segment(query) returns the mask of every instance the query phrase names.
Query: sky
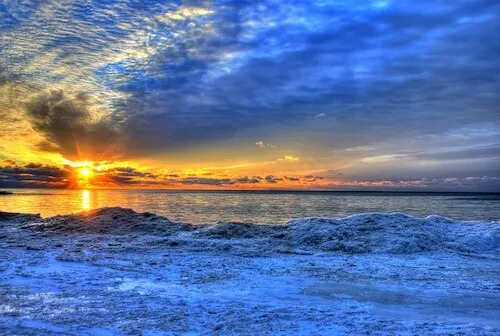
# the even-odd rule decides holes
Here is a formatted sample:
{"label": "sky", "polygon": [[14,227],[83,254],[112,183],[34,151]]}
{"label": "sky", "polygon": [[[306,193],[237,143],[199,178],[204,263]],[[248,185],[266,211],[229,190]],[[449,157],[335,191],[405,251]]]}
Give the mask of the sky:
{"label": "sky", "polygon": [[121,1],[103,0],[5,0],[0,3],[0,187],[246,189],[482,191],[500,191],[500,3],[495,0],[329,0]]}

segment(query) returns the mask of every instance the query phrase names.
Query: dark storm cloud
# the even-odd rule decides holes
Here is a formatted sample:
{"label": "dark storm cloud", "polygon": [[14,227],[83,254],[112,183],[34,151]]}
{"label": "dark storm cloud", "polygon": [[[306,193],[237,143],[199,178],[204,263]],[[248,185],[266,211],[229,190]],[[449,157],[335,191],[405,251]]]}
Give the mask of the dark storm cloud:
{"label": "dark storm cloud", "polygon": [[0,187],[67,187],[70,183],[69,179],[71,175],[70,169],[66,168],[61,168],[54,166],[38,164],[39,163],[30,163],[23,166],[19,166],[12,164],[0,168]]}
{"label": "dark storm cloud", "polygon": [[90,158],[95,159],[101,156],[109,157],[117,154],[116,144],[119,136],[116,125],[112,120],[105,117],[96,121],[94,116],[89,110],[88,96],[84,94],[79,94],[74,97],[69,97],[62,91],[51,91],[50,93],[42,94],[29,103],[25,109],[34,130],[47,139],[37,145],[39,149],[47,151],[57,151],[69,158]]}

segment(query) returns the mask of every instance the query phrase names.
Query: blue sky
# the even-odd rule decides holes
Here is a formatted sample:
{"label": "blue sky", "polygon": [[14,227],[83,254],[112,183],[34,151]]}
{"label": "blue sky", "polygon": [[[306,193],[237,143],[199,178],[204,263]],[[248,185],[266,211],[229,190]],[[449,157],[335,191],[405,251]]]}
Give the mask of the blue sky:
{"label": "blue sky", "polygon": [[321,188],[385,182],[396,189],[418,180],[418,188],[500,190],[500,76],[500,4],[496,1],[254,1],[5,1],[0,6],[0,103],[2,124],[6,125],[0,132],[0,158],[22,164],[37,162],[54,165],[59,158],[74,160],[113,161],[144,170],[186,173],[186,180],[201,172],[220,180],[269,175],[283,177],[322,176]]}

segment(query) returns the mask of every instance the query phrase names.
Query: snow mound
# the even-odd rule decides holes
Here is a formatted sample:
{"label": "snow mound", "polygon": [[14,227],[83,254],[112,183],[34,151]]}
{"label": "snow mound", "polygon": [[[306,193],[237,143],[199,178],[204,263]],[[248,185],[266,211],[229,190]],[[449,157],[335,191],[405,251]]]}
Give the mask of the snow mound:
{"label": "snow mound", "polygon": [[430,216],[426,218],[418,218],[399,213],[387,214],[369,213],[354,215],[343,219],[321,218],[307,218],[290,220],[286,223],[290,239],[294,246],[308,246],[327,251],[341,251],[351,253],[383,252],[396,253],[407,253],[450,250],[479,253],[496,251],[500,251],[500,222],[460,222],[437,216]]}
{"label": "snow mound", "polygon": [[154,235],[165,235],[182,230],[187,230],[191,227],[186,224],[173,223],[164,217],[149,213],[138,213],[130,209],[118,207],[107,207],[71,215],[57,216],[46,219],[43,224],[37,227],[55,232],[66,233],[82,233],[105,234],[117,234],[140,233]]}
{"label": "snow mound", "polygon": [[399,213],[386,214],[380,213],[369,213],[354,215],[343,219],[327,218],[309,218],[293,219],[282,225],[259,225],[247,223],[221,223],[196,227],[190,234],[191,238],[199,239],[224,240],[244,240],[248,239],[259,240],[255,244],[262,251],[286,251],[290,252],[299,251],[337,251],[349,253],[409,253],[439,251],[454,251],[466,253],[484,253],[500,251],[500,223],[492,222],[460,222],[437,216],[430,216],[426,218],[419,218]]}
{"label": "snow mound", "polygon": [[210,251],[239,249],[246,253],[273,253],[277,252],[296,253],[313,253],[317,251],[355,253],[394,253],[399,254],[438,251],[452,251],[462,253],[500,253],[500,222],[472,222],[454,221],[443,217],[433,216],[418,218],[399,213],[386,214],[380,213],[359,214],[340,219],[330,218],[309,218],[293,219],[282,225],[260,225],[249,223],[239,223],[225,222],[216,224],[194,225],[172,222],[164,217],[149,213],[137,213],[130,209],[113,207],[98,209],[77,214],[42,219],[36,215],[26,215],[6,213],[0,213],[0,222],[12,224],[17,222],[25,229],[43,230],[48,233],[63,233],[127,235],[134,234],[145,236],[168,236],[167,243],[197,250]]}

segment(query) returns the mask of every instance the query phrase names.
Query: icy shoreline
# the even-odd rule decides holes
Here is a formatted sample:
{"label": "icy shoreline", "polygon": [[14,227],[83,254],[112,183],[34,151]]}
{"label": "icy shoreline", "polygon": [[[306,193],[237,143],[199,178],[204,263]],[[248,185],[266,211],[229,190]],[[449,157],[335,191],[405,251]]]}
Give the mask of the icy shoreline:
{"label": "icy shoreline", "polygon": [[5,222],[26,223],[19,228],[54,234],[60,233],[71,234],[107,234],[118,235],[137,234],[169,237],[188,247],[202,241],[204,246],[208,242],[225,241],[234,243],[237,239],[243,246],[248,239],[252,244],[259,240],[259,252],[292,252],[296,250],[322,251],[326,252],[339,251],[349,253],[407,253],[441,251],[454,251],[458,253],[500,253],[500,222],[471,222],[457,221],[437,216],[419,218],[399,213],[384,214],[378,213],[359,214],[340,219],[330,218],[309,218],[293,219],[281,225],[260,225],[249,223],[223,223],[199,225],[173,222],[164,217],[149,213],[137,213],[130,209],[114,207],[98,209],[78,214],[58,216],[43,219],[36,215],[11,214],[3,213],[0,217]]}
{"label": "icy shoreline", "polygon": [[80,214],[42,219],[36,215],[0,213],[0,334],[29,335],[61,334],[90,335],[113,334],[175,335],[179,334],[262,335],[314,335],[391,334],[446,335],[457,333],[467,335],[485,335],[500,334],[499,314],[500,308],[500,222],[461,222],[439,217],[417,218],[401,214],[360,214],[341,219],[315,218],[294,219],[282,225],[257,225],[246,223],[222,223],[210,225],[194,225],[172,222],[163,217],[120,208],[103,208]]}

